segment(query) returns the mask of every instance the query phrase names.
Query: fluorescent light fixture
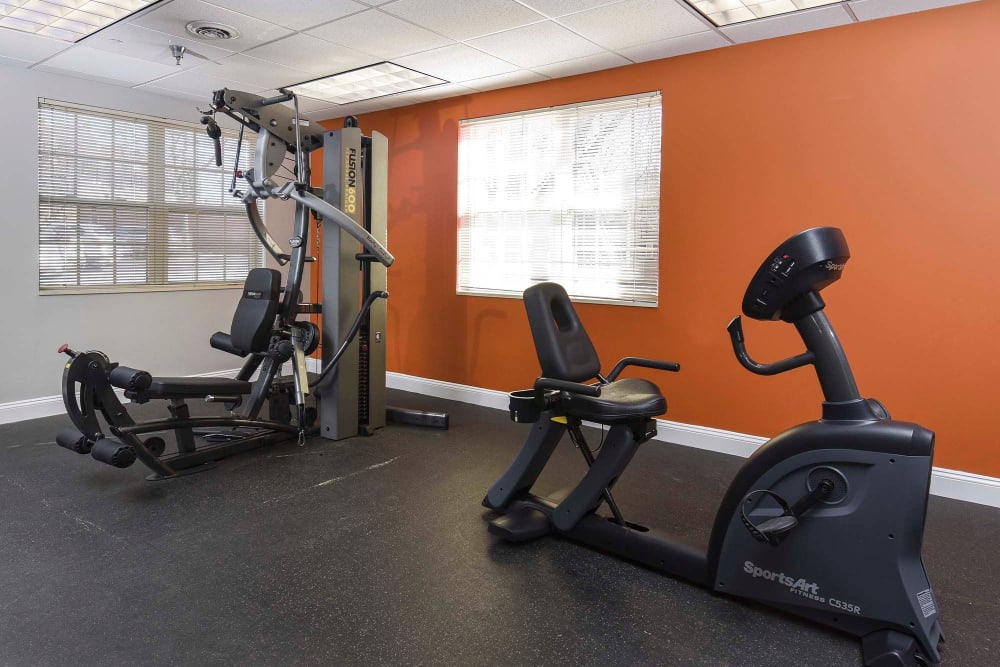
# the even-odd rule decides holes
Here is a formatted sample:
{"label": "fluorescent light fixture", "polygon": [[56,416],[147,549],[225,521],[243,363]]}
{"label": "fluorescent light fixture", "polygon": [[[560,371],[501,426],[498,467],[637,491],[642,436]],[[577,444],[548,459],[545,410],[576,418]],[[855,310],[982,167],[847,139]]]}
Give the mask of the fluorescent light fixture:
{"label": "fluorescent light fixture", "polygon": [[7,28],[59,39],[69,42],[75,42],[127,16],[152,4],[158,0],[0,0],[0,28]]}
{"label": "fluorescent light fixture", "polygon": [[444,80],[389,62],[383,62],[293,85],[287,87],[297,94],[337,104],[346,104],[424,88],[446,83]]}
{"label": "fluorescent light fixture", "polygon": [[709,19],[717,26],[723,26],[812,8],[841,2],[841,0],[687,0],[697,11]]}

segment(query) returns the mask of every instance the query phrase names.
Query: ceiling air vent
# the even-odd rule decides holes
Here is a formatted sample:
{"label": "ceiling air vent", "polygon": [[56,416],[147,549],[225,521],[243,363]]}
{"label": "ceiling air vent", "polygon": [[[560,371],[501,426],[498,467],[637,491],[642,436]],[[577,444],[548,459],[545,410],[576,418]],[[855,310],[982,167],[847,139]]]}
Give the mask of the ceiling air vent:
{"label": "ceiling air vent", "polygon": [[241,35],[236,28],[227,25],[205,21],[193,21],[186,24],[186,28],[188,32],[202,39],[211,40],[228,40],[237,38]]}

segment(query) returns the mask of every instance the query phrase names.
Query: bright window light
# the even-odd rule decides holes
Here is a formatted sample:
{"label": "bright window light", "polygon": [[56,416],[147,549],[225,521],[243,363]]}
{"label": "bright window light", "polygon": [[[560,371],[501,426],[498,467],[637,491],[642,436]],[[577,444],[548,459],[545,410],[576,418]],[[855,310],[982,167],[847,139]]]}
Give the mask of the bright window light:
{"label": "bright window light", "polygon": [[709,19],[717,26],[724,26],[743,22],[837,3],[842,0],[688,0],[689,4]]}
{"label": "bright window light", "polygon": [[662,106],[659,92],[459,121],[458,147],[458,212],[457,293],[462,295],[519,297],[530,284],[548,280],[559,282],[578,301],[655,307],[658,301]]}
{"label": "bright window light", "polygon": [[424,88],[445,83],[447,81],[389,62],[384,62],[286,87],[298,94],[337,104],[346,104]]}
{"label": "bright window light", "polygon": [[155,0],[0,0],[0,27],[51,37],[70,42],[75,42],[127,16],[152,4]]}

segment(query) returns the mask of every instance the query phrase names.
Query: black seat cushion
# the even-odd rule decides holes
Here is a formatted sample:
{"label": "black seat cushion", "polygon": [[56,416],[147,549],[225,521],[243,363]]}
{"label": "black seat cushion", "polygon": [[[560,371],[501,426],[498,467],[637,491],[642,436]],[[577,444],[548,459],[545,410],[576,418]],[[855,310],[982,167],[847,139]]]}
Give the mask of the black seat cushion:
{"label": "black seat cushion", "polygon": [[227,396],[237,396],[249,394],[253,385],[249,382],[226,378],[212,377],[154,377],[148,389],[144,390],[145,395],[151,398],[198,398],[210,395]]}
{"label": "black seat cushion", "polygon": [[531,286],[524,291],[523,299],[532,335],[543,376],[554,379],[581,382],[594,378],[600,371],[600,362],[597,352],[584,328],[566,291],[561,285],[551,282],[543,282]]}
{"label": "black seat cushion", "polygon": [[272,334],[274,322],[280,305],[281,274],[276,270],[268,268],[255,268],[250,271],[245,281],[242,295],[233,317],[229,335],[219,331],[211,337],[210,343],[212,347],[243,357],[250,353],[260,353],[266,351]]}
{"label": "black seat cushion", "polygon": [[664,414],[667,410],[667,402],[655,384],[640,378],[625,378],[602,386],[600,396],[593,397],[576,394],[565,394],[561,406],[566,414],[583,420],[604,424],[613,424],[634,421],[638,419],[651,418]]}
{"label": "black seat cushion", "polygon": [[[544,378],[574,382],[586,382],[600,373],[599,357],[565,289],[557,283],[543,281],[524,290],[523,298],[536,351]],[[625,378],[602,386],[600,396],[594,397],[563,391],[559,409],[568,416],[603,424],[614,424],[638,421],[664,414],[667,409],[666,401],[655,384],[640,378]]]}

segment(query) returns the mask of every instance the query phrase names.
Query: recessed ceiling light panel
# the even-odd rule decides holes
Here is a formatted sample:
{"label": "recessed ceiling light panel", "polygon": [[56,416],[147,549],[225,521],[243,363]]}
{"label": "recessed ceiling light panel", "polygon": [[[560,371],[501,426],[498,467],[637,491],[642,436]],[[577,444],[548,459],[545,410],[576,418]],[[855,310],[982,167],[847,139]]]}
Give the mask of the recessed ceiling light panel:
{"label": "recessed ceiling light panel", "polygon": [[156,2],[156,0],[0,0],[0,27],[51,37],[69,42],[75,42],[115,22]]}
{"label": "recessed ceiling light panel", "polygon": [[293,85],[286,87],[298,94],[336,104],[346,104],[424,88],[445,83],[447,81],[389,62],[384,62]]}
{"label": "recessed ceiling light panel", "polygon": [[840,3],[842,0],[687,0],[690,5],[710,20],[717,26],[724,26],[767,17],[794,12],[821,6]]}

